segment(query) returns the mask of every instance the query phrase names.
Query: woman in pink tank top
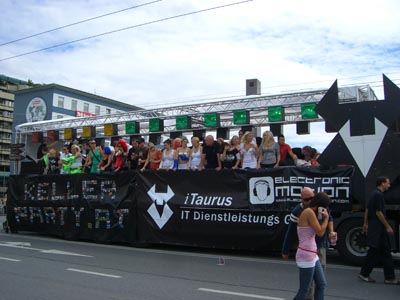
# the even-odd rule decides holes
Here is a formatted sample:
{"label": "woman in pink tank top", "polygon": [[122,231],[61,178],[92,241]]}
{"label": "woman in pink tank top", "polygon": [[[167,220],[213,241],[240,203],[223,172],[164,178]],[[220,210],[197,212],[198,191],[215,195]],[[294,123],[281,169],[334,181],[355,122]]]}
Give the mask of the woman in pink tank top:
{"label": "woman in pink tank top", "polygon": [[[317,246],[315,240],[315,235],[323,236],[326,230],[328,224],[329,216],[326,208],[327,208],[330,203],[330,199],[326,193],[317,193],[310,203],[309,207],[304,210],[299,217],[297,229],[299,241],[299,245],[296,255],[296,262],[299,269],[299,278],[300,286],[295,298],[297,300],[304,300],[311,286],[312,280],[315,280],[315,285],[314,300],[320,300],[324,299],[324,292],[326,288],[326,279],[320,262],[318,257]],[[322,224],[320,224],[317,217],[320,213],[323,218]]]}

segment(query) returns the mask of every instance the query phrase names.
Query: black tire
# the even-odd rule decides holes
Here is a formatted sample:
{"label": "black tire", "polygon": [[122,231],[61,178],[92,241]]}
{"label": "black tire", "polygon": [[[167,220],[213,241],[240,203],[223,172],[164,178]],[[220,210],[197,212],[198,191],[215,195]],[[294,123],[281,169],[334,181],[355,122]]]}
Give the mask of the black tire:
{"label": "black tire", "polygon": [[368,250],[367,242],[367,238],[366,234],[362,230],[363,223],[363,219],[359,218],[354,219],[350,219],[342,223],[337,230],[338,234],[338,239],[336,248],[343,259],[348,263],[354,265],[360,266],[363,262]]}

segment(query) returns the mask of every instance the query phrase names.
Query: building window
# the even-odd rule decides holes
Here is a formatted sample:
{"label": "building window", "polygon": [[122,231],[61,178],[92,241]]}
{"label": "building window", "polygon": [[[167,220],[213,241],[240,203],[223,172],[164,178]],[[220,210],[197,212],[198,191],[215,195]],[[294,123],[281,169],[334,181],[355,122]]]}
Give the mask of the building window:
{"label": "building window", "polygon": [[106,114],[111,114],[111,109],[107,108],[106,110]]}
{"label": "building window", "polygon": [[73,111],[77,111],[77,105],[78,101],[74,99],[72,99],[71,106],[71,110]]}
{"label": "building window", "polygon": [[100,115],[100,106],[97,106],[96,104],[95,109],[95,113],[96,115]]}
{"label": "building window", "polygon": [[57,119],[63,119],[63,115],[57,115]]}
{"label": "building window", "polygon": [[89,103],[84,103],[83,106],[83,111],[85,112],[89,112]]}
{"label": "building window", "polygon": [[60,96],[58,96],[58,107],[60,108],[64,108],[64,97]]}

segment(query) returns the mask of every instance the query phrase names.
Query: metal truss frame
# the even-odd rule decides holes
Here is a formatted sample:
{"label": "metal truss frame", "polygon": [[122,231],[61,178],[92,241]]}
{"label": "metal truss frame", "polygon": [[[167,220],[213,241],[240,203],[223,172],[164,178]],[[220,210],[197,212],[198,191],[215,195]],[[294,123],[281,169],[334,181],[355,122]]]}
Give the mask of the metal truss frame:
{"label": "metal truss frame", "polygon": [[[275,106],[283,106],[285,109],[285,120],[282,124],[294,123],[301,120],[301,114],[300,107],[302,103],[306,103],[319,102],[326,93],[327,89],[297,92],[273,95],[255,96],[250,96],[204,103],[196,103],[184,105],[145,110],[138,110],[114,114],[91,117],[71,118],[67,118],[30,123],[21,124],[15,127],[17,136],[35,132],[46,132],[50,130],[62,130],[66,128],[76,128],[79,132],[83,126],[96,126],[96,130],[102,134],[103,125],[109,123],[118,124],[118,130],[125,130],[125,122],[130,121],[139,121],[141,129],[140,135],[145,135],[149,133],[148,126],[149,120],[155,118],[159,118],[164,120],[164,130],[162,133],[177,131],[175,125],[175,117],[184,115],[192,117],[192,129],[208,129],[203,127],[204,117],[204,113],[215,112],[220,114],[220,121],[221,127],[225,127],[232,128],[241,126],[233,124],[233,116],[232,112],[236,110],[246,110],[250,112],[250,124],[258,127],[269,125],[267,113],[268,107]],[[339,89],[339,102],[349,102],[377,100],[376,96],[369,86],[353,86]],[[322,121],[321,117],[309,121]]]}

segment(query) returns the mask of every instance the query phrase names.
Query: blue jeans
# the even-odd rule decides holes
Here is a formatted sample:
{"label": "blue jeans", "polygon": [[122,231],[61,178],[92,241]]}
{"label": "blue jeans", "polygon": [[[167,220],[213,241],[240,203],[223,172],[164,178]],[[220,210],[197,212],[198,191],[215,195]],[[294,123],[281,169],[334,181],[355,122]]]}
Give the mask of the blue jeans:
{"label": "blue jeans", "polygon": [[302,300],[306,299],[307,294],[310,288],[311,284],[314,278],[315,284],[314,300],[324,300],[324,294],[327,284],[323,270],[320,261],[318,260],[313,268],[299,268],[299,277],[300,287],[296,295],[295,300]]}

